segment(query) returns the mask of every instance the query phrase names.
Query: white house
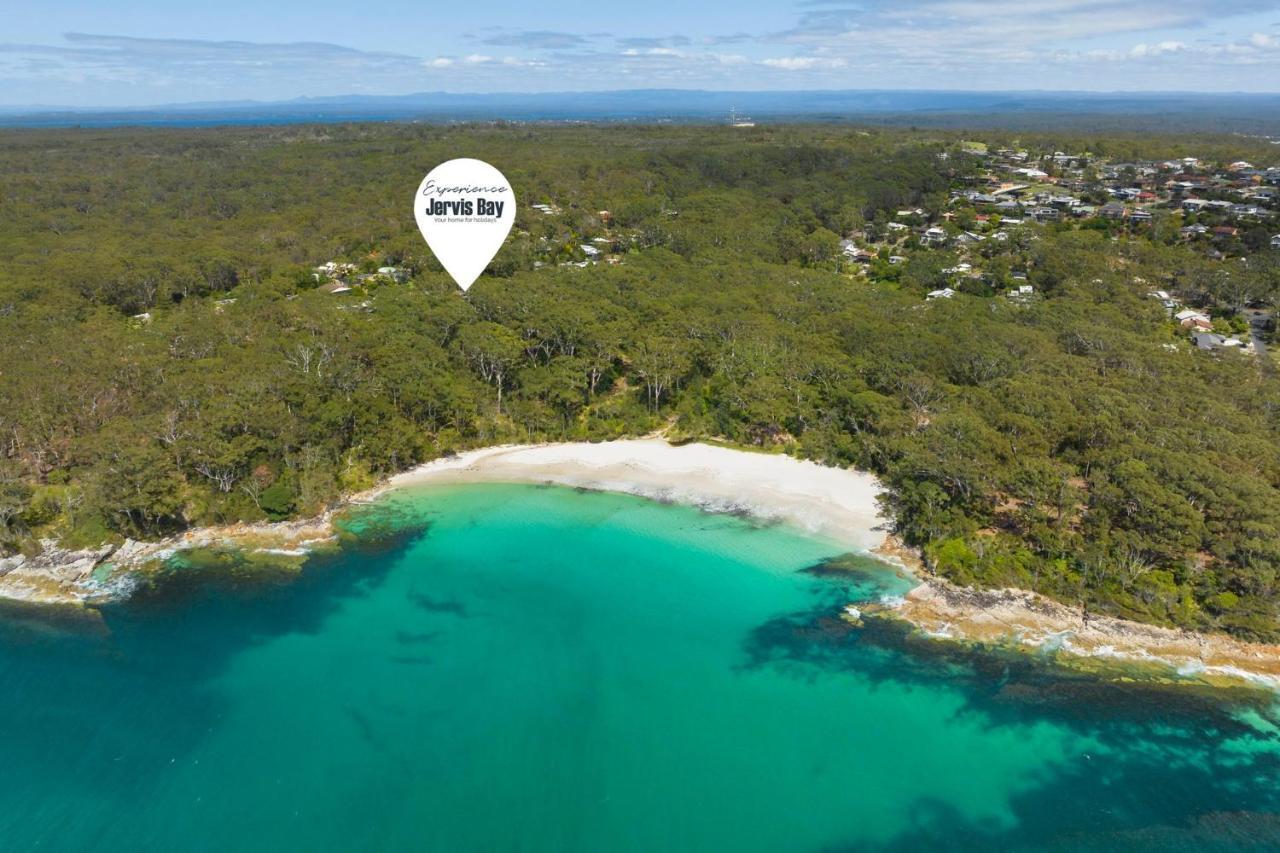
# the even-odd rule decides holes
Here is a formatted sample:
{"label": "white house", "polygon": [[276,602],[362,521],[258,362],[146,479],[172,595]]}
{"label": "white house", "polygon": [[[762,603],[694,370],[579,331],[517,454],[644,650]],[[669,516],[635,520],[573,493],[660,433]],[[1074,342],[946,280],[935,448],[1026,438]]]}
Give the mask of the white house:
{"label": "white house", "polygon": [[1205,331],[1212,329],[1212,322],[1209,316],[1193,309],[1185,309],[1174,315],[1174,319],[1184,328],[1195,329]]}

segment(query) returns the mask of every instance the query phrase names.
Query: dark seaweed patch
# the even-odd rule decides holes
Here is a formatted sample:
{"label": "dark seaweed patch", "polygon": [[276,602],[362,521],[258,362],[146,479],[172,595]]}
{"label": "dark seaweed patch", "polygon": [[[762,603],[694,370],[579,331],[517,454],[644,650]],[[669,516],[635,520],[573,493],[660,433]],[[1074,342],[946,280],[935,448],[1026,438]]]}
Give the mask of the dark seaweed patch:
{"label": "dark seaweed patch", "polygon": [[1189,683],[1171,684],[1136,670],[1124,681],[1110,680],[1060,664],[1052,655],[1037,655],[1018,650],[939,641],[919,634],[910,625],[891,617],[869,617],[858,627],[840,617],[843,601],[837,593],[810,610],[781,615],[754,627],[743,641],[744,670],[781,665],[793,671],[849,671],[873,681],[928,685],[941,679],[963,689],[968,705],[1002,723],[1024,720],[1033,714],[1050,716],[1060,722],[1090,729],[1099,720],[1193,727],[1206,736],[1230,736],[1254,731],[1231,713],[1246,708],[1276,720],[1271,692],[1247,687],[1214,687]]}
{"label": "dark seaweed patch", "polygon": [[415,606],[427,612],[434,613],[441,613],[454,615],[464,618],[468,617],[467,605],[457,601],[434,598],[425,594],[416,592],[410,592],[407,597]]}
{"label": "dark seaweed patch", "polygon": [[[106,767],[107,779],[125,788],[184,754],[217,728],[219,718],[226,713],[226,698],[214,686],[228,663],[249,648],[289,634],[317,634],[330,616],[350,598],[367,595],[396,563],[395,553],[407,547],[412,536],[398,536],[385,541],[310,557],[302,571],[279,572],[229,571],[222,558],[208,565],[166,572],[139,588],[130,599],[100,608],[105,631],[62,633],[46,642],[22,644],[10,657],[21,656],[24,671],[46,666],[63,674],[56,678],[25,678],[22,701],[8,703],[0,719],[0,739],[7,743],[5,761],[11,766],[57,766],[76,774],[86,743],[96,743],[101,752],[117,752],[123,757]],[[106,696],[123,691],[149,696],[156,716],[163,715],[170,734],[162,741],[138,740],[136,730],[149,724],[145,718],[113,719],[112,704],[105,703],[101,715],[50,714],[47,709],[74,707],[95,696]],[[61,662],[67,654],[94,657],[97,664],[65,670]],[[7,645],[18,635],[0,629],[0,641]],[[388,558],[371,560],[365,556],[373,547]]]}
{"label": "dark seaweed patch", "polygon": [[433,659],[424,655],[398,655],[388,657],[389,661],[396,664],[418,666],[426,666],[434,663]]}
{"label": "dark seaweed patch", "polygon": [[[990,727],[1030,725],[1047,719],[1101,743],[1100,753],[1082,755],[1010,803],[1017,820],[1013,828],[972,821],[949,805],[927,798],[912,804],[913,828],[879,848],[888,851],[943,850],[1068,850],[1073,851],[1280,850],[1280,758],[1274,750],[1220,755],[1217,745],[1234,737],[1276,741],[1243,721],[1238,712],[1249,710],[1274,723],[1277,719],[1274,694],[1262,690],[1144,681],[1112,681],[1061,665],[1052,658],[1001,648],[984,648],[931,640],[892,617],[868,618],[858,627],[840,618],[840,605],[827,602],[808,610],[782,615],[756,626],[743,641],[745,672],[766,666],[800,679],[815,680],[840,670],[877,684],[899,684],[931,690],[944,682],[964,698],[961,714],[975,715]],[[832,850],[867,850],[862,841]]]}

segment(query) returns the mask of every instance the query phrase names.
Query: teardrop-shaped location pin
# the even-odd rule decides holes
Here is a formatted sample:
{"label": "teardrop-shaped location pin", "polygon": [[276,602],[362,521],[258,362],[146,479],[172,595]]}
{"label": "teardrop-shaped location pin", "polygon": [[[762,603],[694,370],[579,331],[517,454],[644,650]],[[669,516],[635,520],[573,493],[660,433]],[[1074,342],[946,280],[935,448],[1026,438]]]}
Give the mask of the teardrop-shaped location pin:
{"label": "teardrop-shaped location pin", "polygon": [[439,261],[464,291],[472,285],[495,255],[508,235],[514,221],[515,201],[511,186],[502,173],[488,163],[471,158],[459,158],[442,163],[428,173],[420,185],[414,200],[414,212],[419,229]]}

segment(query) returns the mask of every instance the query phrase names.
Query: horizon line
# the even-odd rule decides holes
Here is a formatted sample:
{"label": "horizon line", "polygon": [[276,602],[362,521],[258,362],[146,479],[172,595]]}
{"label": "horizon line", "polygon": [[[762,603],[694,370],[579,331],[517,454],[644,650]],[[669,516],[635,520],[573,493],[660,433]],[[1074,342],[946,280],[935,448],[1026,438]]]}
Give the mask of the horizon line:
{"label": "horizon line", "polygon": [[825,88],[725,89],[663,87],[638,87],[626,89],[561,89],[538,91],[516,91],[510,90],[476,91],[421,90],[399,93],[354,93],[296,96],[278,99],[232,98],[217,100],[174,101],[150,103],[79,105],[37,103],[26,104],[18,103],[0,104],[0,112],[57,112],[82,113],[171,109],[226,109],[304,104],[311,101],[370,101],[419,97],[484,98],[531,98],[565,96],[596,96],[674,93],[729,96],[760,95],[775,96],[793,94],[822,95],[858,94],[908,94],[970,96],[992,95],[1020,96],[1149,97],[1280,97],[1280,90],[1105,89],[1096,89],[910,88]]}

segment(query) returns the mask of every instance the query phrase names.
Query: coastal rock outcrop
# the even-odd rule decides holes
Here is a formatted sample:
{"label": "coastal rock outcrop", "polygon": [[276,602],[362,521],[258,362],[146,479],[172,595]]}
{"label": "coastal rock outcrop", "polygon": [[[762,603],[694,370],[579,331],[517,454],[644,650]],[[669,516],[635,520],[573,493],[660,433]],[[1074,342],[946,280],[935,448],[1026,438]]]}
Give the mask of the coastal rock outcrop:
{"label": "coastal rock outcrop", "polygon": [[1207,680],[1242,681],[1280,688],[1280,646],[1245,641],[1223,634],[1198,633],[1176,628],[1139,623],[1113,616],[1094,614],[1078,606],[1062,604],[1031,591],[1015,589],[974,589],[957,586],[938,576],[919,573],[919,584],[887,610],[939,640],[1017,645],[1037,649],[1060,650],[1078,658],[1161,665],[1183,676]]}
{"label": "coastal rock outcrop", "polygon": [[63,548],[55,540],[41,540],[41,553],[31,557],[19,554],[0,560],[0,597],[44,603],[73,603],[85,600],[90,592],[93,571],[116,551],[116,546],[108,544],[92,549],[74,550]]}

